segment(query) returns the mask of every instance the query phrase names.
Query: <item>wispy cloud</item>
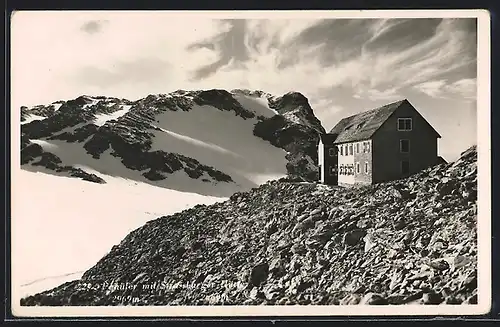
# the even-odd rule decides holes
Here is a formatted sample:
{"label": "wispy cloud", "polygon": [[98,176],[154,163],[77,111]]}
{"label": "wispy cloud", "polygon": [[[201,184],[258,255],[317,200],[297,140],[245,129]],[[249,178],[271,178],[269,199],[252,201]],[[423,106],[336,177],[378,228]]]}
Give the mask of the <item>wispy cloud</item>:
{"label": "wispy cloud", "polygon": [[456,81],[453,83],[446,86],[446,90],[451,93],[456,94],[460,96],[462,96],[467,99],[475,99],[476,97],[476,79],[468,78],[470,79],[463,79]]}
{"label": "wispy cloud", "polygon": [[476,78],[464,78],[451,83],[446,80],[438,80],[426,82],[413,86],[418,90],[426,94],[431,97],[436,98],[441,98],[460,99],[460,98],[464,100],[475,99],[476,95]]}
{"label": "wispy cloud", "polygon": [[[215,61],[209,64],[195,70],[193,78],[198,79],[204,78],[215,73],[221,68],[225,66],[230,62],[235,60],[239,62],[244,62],[249,59],[248,51],[244,41],[246,22],[245,20],[224,20],[219,22],[221,31],[215,36],[208,40],[205,40],[191,44],[186,48],[190,51],[194,51],[202,49],[212,51],[216,54],[217,58]],[[230,48],[230,52],[226,50]]]}
{"label": "wispy cloud", "polygon": [[446,81],[444,80],[437,80],[435,81],[431,81],[422,83],[414,86],[416,89],[432,97],[437,97],[441,95],[442,93],[442,87],[446,85]]}
{"label": "wispy cloud", "polygon": [[[370,99],[390,99],[398,97],[397,91],[453,73],[459,70],[470,76],[475,75],[475,34],[470,20],[438,19],[377,20],[373,19],[359,20],[340,20],[308,21],[302,23],[301,29],[287,21],[252,21],[233,25],[241,28],[232,28],[227,31],[224,38],[214,37],[213,42],[205,41],[205,49],[216,49],[219,56],[218,67],[211,65],[199,68],[197,72],[204,72],[208,69],[211,74],[198,74],[199,79],[226,79],[227,68],[223,70],[224,74],[216,74],[217,68],[221,68],[230,61],[241,64],[239,70],[229,72],[233,75],[238,74],[245,78],[251,75],[263,75],[267,77],[273,74],[283,77],[279,80],[269,79],[267,84],[274,82],[281,85],[286,84],[290,81],[295,85],[302,72],[315,76],[314,84],[305,89],[328,90],[339,86],[351,85],[353,95]],[[236,37],[246,41],[227,45],[226,39],[232,40]],[[292,71],[296,72],[297,78],[284,80]],[[246,47],[246,51],[240,48],[243,43]]]}

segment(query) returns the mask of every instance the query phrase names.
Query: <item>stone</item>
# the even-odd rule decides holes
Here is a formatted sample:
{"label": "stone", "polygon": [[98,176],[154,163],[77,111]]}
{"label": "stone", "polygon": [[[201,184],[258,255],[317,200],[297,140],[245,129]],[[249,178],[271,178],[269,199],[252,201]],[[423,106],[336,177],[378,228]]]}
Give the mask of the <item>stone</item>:
{"label": "stone", "polygon": [[265,262],[256,265],[252,268],[249,279],[249,286],[258,286],[264,282],[267,278],[269,273],[269,266],[267,262]]}
{"label": "stone", "polygon": [[429,293],[424,293],[422,296],[422,300],[424,304],[438,304],[442,303],[444,299],[441,294],[440,294],[433,292],[427,292]]}
{"label": "stone", "polygon": [[255,300],[262,299],[266,299],[266,298],[265,294],[256,287],[255,287],[250,291],[249,295],[250,299]]}
{"label": "stone", "polygon": [[366,235],[366,231],[364,230],[354,230],[356,231],[349,232],[344,234],[343,241],[344,244],[346,245],[353,246],[359,243],[362,238]]}
{"label": "stone", "polygon": [[355,305],[359,304],[361,300],[361,296],[357,294],[350,294],[345,297],[341,299],[339,304],[342,305]]}
{"label": "stone", "polygon": [[372,293],[368,293],[360,300],[359,304],[362,305],[384,305],[388,304],[388,300],[381,295],[382,294]]}
{"label": "stone", "polygon": [[466,299],[464,303],[466,304],[470,304],[474,305],[478,304],[477,295],[478,294],[475,294]]}
{"label": "stone", "polygon": [[372,235],[367,234],[363,239],[364,243],[365,241],[364,247],[364,251],[367,252],[371,250],[375,245],[376,247],[376,243],[375,243]]}
{"label": "stone", "polygon": [[445,260],[440,258],[432,261],[429,264],[429,266],[437,270],[441,271],[449,269],[450,267],[449,263]]}

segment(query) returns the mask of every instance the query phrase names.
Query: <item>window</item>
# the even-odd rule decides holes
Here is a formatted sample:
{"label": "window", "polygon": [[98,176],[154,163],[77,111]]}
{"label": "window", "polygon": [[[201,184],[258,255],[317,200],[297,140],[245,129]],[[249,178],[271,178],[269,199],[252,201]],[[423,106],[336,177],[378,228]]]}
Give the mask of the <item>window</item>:
{"label": "window", "polygon": [[351,143],[349,146],[349,155],[353,155],[353,146]]}
{"label": "window", "polygon": [[366,142],[366,152],[369,153],[370,151],[370,142]]}
{"label": "window", "polygon": [[331,167],[330,171],[330,175],[333,176],[335,176],[336,172],[336,167],[334,166],[335,167]]}
{"label": "window", "polygon": [[356,143],[356,153],[359,153],[360,152],[359,147],[359,143]]}
{"label": "window", "polygon": [[408,175],[410,171],[410,164],[409,160],[405,160],[401,161],[401,171],[402,175]]}
{"label": "window", "polygon": [[331,157],[335,156],[336,148],[329,148],[329,156]]}
{"label": "window", "polygon": [[365,162],[364,169],[365,174],[367,174],[368,173],[369,163],[367,162]]}
{"label": "window", "polygon": [[347,155],[348,155],[348,149],[347,145],[344,145],[344,154]]}
{"label": "window", "polygon": [[358,162],[356,162],[356,173],[359,174],[360,172],[360,163]]}
{"label": "window", "polygon": [[339,149],[340,155],[343,155],[343,147],[341,146],[339,146]]}
{"label": "window", "polygon": [[398,131],[411,131],[412,129],[412,118],[398,118]]}
{"label": "window", "polygon": [[410,151],[410,140],[406,139],[401,139],[400,142],[400,152],[403,153],[409,153]]}

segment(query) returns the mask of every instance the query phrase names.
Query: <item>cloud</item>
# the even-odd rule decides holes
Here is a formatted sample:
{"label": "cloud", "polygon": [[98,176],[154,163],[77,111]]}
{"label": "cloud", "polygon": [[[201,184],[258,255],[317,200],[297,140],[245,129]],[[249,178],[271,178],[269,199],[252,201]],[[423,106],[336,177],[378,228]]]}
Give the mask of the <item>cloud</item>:
{"label": "cloud", "polygon": [[226,65],[232,60],[243,62],[249,59],[247,49],[244,43],[244,38],[246,26],[246,20],[223,20],[219,22],[221,28],[221,32],[215,36],[208,40],[205,40],[191,44],[187,48],[188,51],[196,51],[202,49],[213,51],[216,56],[216,61],[196,69],[194,73],[193,79],[200,79],[215,73],[222,67]]}
{"label": "cloud", "polygon": [[446,86],[446,90],[451,93],[457,94],[467,99],[475,99],[476,97],[476,85],[477,80],[474,78],[475,79],[469,78],[471,79],[463,79],[456,81],[451,84]]}
{"label": "cloud", "polygon": [[86,22],[81,26],[81,30],[86,33],[91,34],[99,33],[103,28],[105,24],[106,24],[110,21],[107,20],[91,20]]}
{"label": "cloud", "polygon": [[441,95],[443,90],[442,89],[446,84],[446,80],[438,80],[434,81],[426,82],[413,86],[416,87],[414,88],[432,97],[437,97]]}
{"label": "cloud", "polygon": [[[276,50],[282,45],[295,37],[305,28],[315,24],[318,20],[305,20],[297,22],[292,20],[251,20],[236,19],[232,20],[220,20],[221,32],[216,35],[202,41],[191,44],[187,48],[188,51],[196,51],[201,49],[205,49],[214,52],[217,58],[211,63],[197,68],[194,73],[193,79],[198,80],[206,78],[215,73],[230,62],[237,66],[241,67],[249,61],[255,61],[259,56],[269,54]],[[280,65],[281,56],[275,64]]]}
{"label": "cloud", "polygon": [[[150,84],[163,89],[218,87],[232,88],[245,87],[280,93],[290,91],[300,91],[309,97],[333,96],[341,87],[345,94],[358,99],[375,100],[391,100],[404,95],[405,90],[419,84],[447,78],[451,75],[457,80],[475,77],[475,32],[471,19],[290,19],[222,20],[199,16],[133,12],[112,13],[101,12],[97,14],[51,14],[42,19],[39,14],[34,21],[46,22],[41,27],[19,38],[20,46],[12,46],[22,52],[21,56],[35,52],[37,56],[23,59],[24,79],[51,79],[51,83],[71,79],[73,86],[98,85],[110,89],[127,84],[129,89],[136,93],[135,81],[150,75]],[[92,34],[92,38],[80,37],[74,33],[74,27]],[[142,71],[134,68],[150,64]],[[107,26],[104,34],[102,29],[104,21]],[[26,19],[25,27],[33,25]],[[129,68],[123,63],[135,63]]]}
{"label": "cloud", "polygon": [[439,80],[431,81],[419,84],[414,86],[414,88],[421,92],[426,94],[431,97],[435,98],[462,99],[464,100],[475,99],[476,95],[476,78],[464,78],[450,83],[446,80]]}
{"label": "cloud", "polygon": [[60,11],[56,12],[23,12],[15,14],[12,25],[12,99],[21,105],[32,105],[94,93],[133,99],[156,93],[167,93],[178,89],[235,88],[258,89],[278,95],[291,91],[299,91],[306,96],[326,128],[342,117],[398,99],[407,98],[425,108],[442,108],[453,102],[453,107],[468,110],[476,96],[477,23],[475,19],[426,18],[420,19],[226,19],[195,12],[175,13],[169,12],[107,11],[81,12]]}
{"label": "cloud", "polygon": [[[278,20],[274,21],[266,20],[246,21],[236,33],[231,27],[222,37],[218,36],[205,43],[205,50],[216,52],[218,61],[209,65],[198,68],[196,76],[200,84],[207,82],[226,85],[225,81],[255,85],[262,89],[266,87],[274,90],[299,89],[308,93],[323,94],[342,86],[349,86],[353,96],[373,100],[389,100],[401,97],[400,93],[410,87],[459,71],[473,77],[475,73],[474,65],[476,61],[475,44],[475,33],[470,31],[471,20],[463,19],[335,19],[337,20],[303,21],[298,24],[294,21]],[[227,45],[227,38],[232,39],[236,34],[238,40],[237,47]],[[303,83],[304,79],[314,75],[314,83]],[[232,62],[233,71],[229,71],[227,64]],[[243,43],[247,50],[241,49]]]}

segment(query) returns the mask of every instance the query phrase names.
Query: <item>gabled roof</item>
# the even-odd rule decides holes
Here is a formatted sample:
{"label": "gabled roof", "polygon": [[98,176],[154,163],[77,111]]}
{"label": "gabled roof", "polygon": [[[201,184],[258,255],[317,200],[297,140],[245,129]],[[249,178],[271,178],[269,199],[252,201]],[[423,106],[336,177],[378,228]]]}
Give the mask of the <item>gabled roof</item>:
{"label": "gabled roof", "polygon": [[[335,139],[335,143],[340,143],[358,141],[370,139],[373,135],[384,123],[402,104],[406,103],[413,108],[407,99],[406,99],[388,104],[375,109],[359,113],[343,119],[336,125],[332,129],[329,133],[332,134],[336,134],[339,136]],[[431,127],[439,138],[440,137],[438,133]]]}

